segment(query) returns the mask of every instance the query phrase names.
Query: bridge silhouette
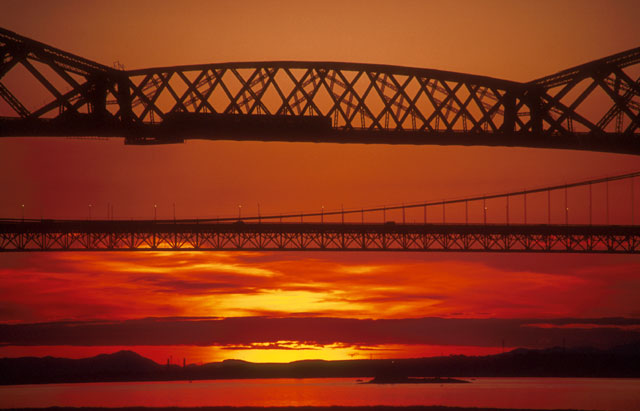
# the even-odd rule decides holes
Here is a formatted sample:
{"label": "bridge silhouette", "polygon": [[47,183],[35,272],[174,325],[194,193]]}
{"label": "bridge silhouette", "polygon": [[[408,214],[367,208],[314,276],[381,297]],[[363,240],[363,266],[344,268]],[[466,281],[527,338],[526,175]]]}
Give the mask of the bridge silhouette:
{"label": "bridge silhouette", "polygon": [[[524,83],[446,71],[383,65],[328,62],[264,62],[222,63],[130,70],[108,67],[0,28],[0,96],[5,105],[0,107],[0,136],[77,136],[124,137],[126,144],[169,144],[192,138],[231,140],[300,141],[385,144],[489,145],[558,148],[640,154],[640,47]],[[191,220],[113,220],[50,220],[0,219],[0,252],[105,250],[109,251],[156,250],[403,251],[640,253],[640,228],[635,223],[634,180],[640,173],[628,174],[530,190],[442,201],[362,209]],[[627,221],[610,224],[609,182],[630,180]],[[592,186],[606,184],[606,222],[593,224]],[[564,191],[563,222],[552,217],[551,192]],[[487,220],[487,201],[504,201],[504,219],[496,222]],[[569,190],[588,186],[588,201],[581,201],[569,211]],[[516,222],[510,215],[515,198],[523,202],[522,220]],[[447,219],[447,208],[464,205],[464,219]],[[528,210],[539,217],[547,208],[547,221],[527,221]],[[469,207],[481,210],[482,219],[469,218]],[[387,220],[387,213],[401,213],[401,220]],[[432,218],[434,207],[442,210],[442,220]],[[532,206],[531,198],[546,194],[546,207],[539,197]],[[423,221],[416,221],[415,212],[423,210]]]}
{"label": "bridge silhouette", "polygon": [[[103,220],[50,220],[0,219],[0,252],[49,251],[216,251],[245,250],[282,251],[415,251],[587,253],[640,254],[640,225],[636,225],[634,181],[640,172],[627,174],[521,191],[423,203],[358,209],[312,212],[199,219],[147,220],[115,220],[112,215]],[[624,224],[611,224],[609,183],[629,181],[629,195]],[[604,185],[605,221],[594,225],[593,187]],[[504,211],[498,222],[489,222],[487,204],[499,202]],[[579,216],[570,218],[570,190],[577,189],[586,193],[571,212]],[[565,194],[561,206],[563,221],[557,222],[558,203],[552,207],[552,192]],[[447,221],[447,209],[464,205],[464,213]],[[523,211],[520,221],[513,221],[513,206],[519,198]],[[392,213],[401,214],[401,221],[387,219]],[[540,208],[546,208],[545,222],[540,222]],[[423,221],[415,221],[415,210],[420,212]],[[411,211],[414,222],[409,222],[407,216]],[[615,214],[622,214],[619,203]],[[539,221],[532,221],[531,214]]]}
{"label": "bridge silhouette", "polygon": [[[482,76],[437,70],[372,64],[279,61],[273,62],[220,63],[132,70],[127,71],[105,66],[0,28],[0,96],[8,109],[0,113],[0,136],[83,136],[124,137],[127,144],[152,144],[177,143],[192,138],[238,140],[337,142],[344,143],[470,145],[562,148],[640,154],[640,48],[636,48],[524,83]],[[38,98],[27,95],[39,91]]]}

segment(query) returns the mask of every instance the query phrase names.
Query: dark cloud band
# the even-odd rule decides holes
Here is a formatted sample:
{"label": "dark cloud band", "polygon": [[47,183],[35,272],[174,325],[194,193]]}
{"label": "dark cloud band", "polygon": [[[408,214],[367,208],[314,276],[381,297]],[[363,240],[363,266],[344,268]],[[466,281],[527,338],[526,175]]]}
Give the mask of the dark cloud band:
{"label": "dark cloud band", "polygon": [[[580,319],[571,318],[550,320],[524,319],[457,319],[435,318],[374,320],[333,318],[304,318],[237,317],[233,318],[153,318],[119,321],[63,322],[24,324],[0,324],[0,344],[7,346],[40,346],[45,345],[98,346],[177,345],[210,346],[249,345],[257,343],[276,343],[280,341],[295,341],[323,345],[338,344],[355,345],[414,344],[439,345],[459,345],[485,347],[496,347],[502,344],[512,347],[545,347],[557,345],[606,347],[640,340],[640,319],[622,318]],[[554,325],[540,327],[536,324]]]}

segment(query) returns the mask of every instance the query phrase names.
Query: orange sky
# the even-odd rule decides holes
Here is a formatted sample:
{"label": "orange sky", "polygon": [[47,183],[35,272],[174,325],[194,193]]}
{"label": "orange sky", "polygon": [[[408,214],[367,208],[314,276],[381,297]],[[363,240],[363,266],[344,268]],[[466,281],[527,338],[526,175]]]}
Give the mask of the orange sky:
{"label": "orange sky", "polygon": [[[559,318],[640,317],[638,257],[522,255],[290,254],[116,253],[36,254],[0,256],[0,323],[11,324],[69,320],[123,320],[149,317],[326,316],[337,318]],[[316,60],[367,62],[445,69],[525,82],[580,63],[638,46],[640,7],[636,1],[446,2],[401,1],[249,2],[184,2],[178,9],[173,2],[0,1],[0,26],[107,65],[119,60],[127,69],[195,63],[268,60]],[[259,202],[263,213],[363,207],[448,198],[555,184],[637,170],[639,158],[632,156],[561,150],[474,147],[396,146],[190,141],[186,144],[155,147],[125,147],[121,141],[83,141],[67,139],[4,139],[0,141],[0,216],[19,216],[24,203],[26,217],[86,218],[91,203],[93,218],[106,217],[107,203],[113,204],[116,218],[151,218],[156,203],[159,218],[171,218],[175,202],[177,217],[234,216],[242,203],[244,213],[255,214]],[[254,351],[257,355],[243,357],[256,360],[300,358]],[[73,354],[74,349],[34,348],[34,353]],[[413,345],[404,356],[439,352]],[[502,217],[501,205],[490,205],[490,220]],[[331,348],[324,352],[305,352],[304,356],[333,358]],[[595,221],[603,221],[604,204],[594,204]],[[612,186],[612,195],[623,199],[629,188]],[[224,354],[199,354],[199,360],[224,358]],[[614,219],[628,212],[624,207],[612,209]],[[554,219],[563,217],[555,198]],[[579,192],[573,192],[572,202],[584,201]],[[0,355],[13,355],[10,348],[0,348]],[[346,358],[354,352],[344,351],[337,357]],[[522,218],[518,208],[512,218]]]}

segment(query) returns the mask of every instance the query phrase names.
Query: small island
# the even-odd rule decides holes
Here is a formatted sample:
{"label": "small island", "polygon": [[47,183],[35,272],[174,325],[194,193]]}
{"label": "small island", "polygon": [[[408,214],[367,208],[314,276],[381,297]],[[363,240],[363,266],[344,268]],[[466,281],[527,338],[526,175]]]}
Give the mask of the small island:
{"label": "small island", "polygon": [[404,377],[396,376],[378,376],[371,380],[372,381],[364,382],[361,384],[447,384],[470,383],[470,381],[458,379],[450,378],[442,378],[438,377],[430,378]]}

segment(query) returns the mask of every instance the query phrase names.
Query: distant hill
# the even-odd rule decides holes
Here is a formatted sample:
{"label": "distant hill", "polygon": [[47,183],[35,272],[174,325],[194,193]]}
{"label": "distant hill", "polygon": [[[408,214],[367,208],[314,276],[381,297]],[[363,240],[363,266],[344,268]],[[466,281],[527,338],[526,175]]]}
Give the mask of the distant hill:
{"label": "distant hill", "polygon": [[39,358],[33,357],[11,358],[0,358],[0,384],[48,383],[63,382],[87,382],[133,380],[144,380],[156,375],[163,370],[162,366],[149,359],[143,357],[133,351],[122,351],[112,354],[102,354],[94,357],[82,359],[72,359],[48,357]]}
{"label": "distant hill", "polygon": [[605,350],[590,348],[577,348],[565,349],[557,347],[540,350],[518,349],[502,354],[486,356],[454,356],[388,360],[300,361],[289,363],[256,363],[234,360],[183,367],[175,365],[161,365],[130,350],[83,359],[70,359],[47,357],[41,358],[29,357],[0,359],[0,385],[15,384],[115,381],[140,381],[261,378],[317,378],[340,377],[363,378],[381,376],[416,377],[596,377],[603,378],[640,377],[640,342]]}

